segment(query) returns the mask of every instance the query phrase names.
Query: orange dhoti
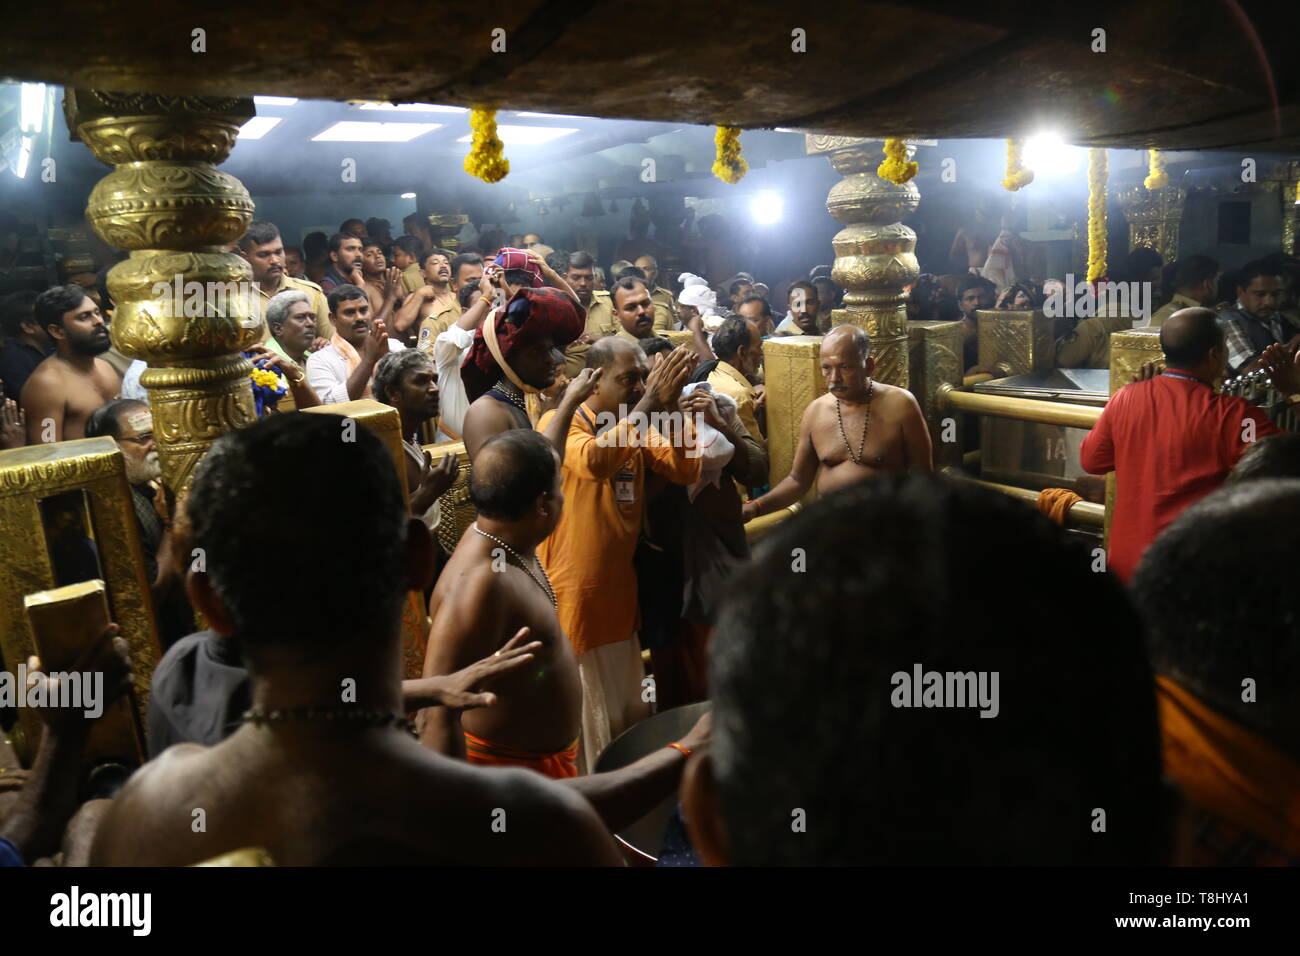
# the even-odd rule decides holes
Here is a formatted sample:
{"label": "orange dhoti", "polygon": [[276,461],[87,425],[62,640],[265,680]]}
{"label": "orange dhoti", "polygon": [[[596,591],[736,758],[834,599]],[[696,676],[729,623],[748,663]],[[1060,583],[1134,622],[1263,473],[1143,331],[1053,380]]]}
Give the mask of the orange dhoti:
{"label": "orange dhoti", "polygon": [[578,776],[577,760],[578,744],[577,738],[564,750],[552,753],[539,753],[522,750],[507,745],[497,744],[464,732],[467,762],[487,766],[514,766],[527,768],[554,779],[564,779]]}

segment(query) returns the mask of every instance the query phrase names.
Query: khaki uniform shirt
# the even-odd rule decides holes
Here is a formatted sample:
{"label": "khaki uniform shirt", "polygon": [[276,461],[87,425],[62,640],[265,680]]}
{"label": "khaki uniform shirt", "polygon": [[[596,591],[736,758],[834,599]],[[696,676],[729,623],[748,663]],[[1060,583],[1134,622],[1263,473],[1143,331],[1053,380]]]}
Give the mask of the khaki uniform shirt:
{"label": "khaki uniform shirt", "polygon": [[1202,307],[1202,303],[1192,298],[1175,293],[1169,302],[1158,309],[1152,316],[1149,327],[1160,327],[1174,312],[1189,308],[1197,308]]}
{"label": "khaki uniform shirt", "polygon": [[426,284],[425,279],[418,264],[414,263],[405,268],[402,273],[402,281],[404,292],[408,294],[412,293]]}
{"label": "khaki uniform shirt", "polygon": [[[285,291],[304,291],[312,301],[312,308],[316,315],[316,336],[328,339],[333,337],[334,329],[329,319],[330,312],[326,297],[320,286],[313,282],[284,275],[279,286],[273,294],[269,295],[263,291],[260,284],[254,284],[262,300],[262,308],[265,313],[266,303],[276,294]],[[272,338],[268,325],[263,321],[263,335],[261,341],[265,343]]]}
{"label": "khaki uniform shirt", "polygon": [[766,440],[757,422],[753,392],[753,387],[741,372],[725,361],[721,361],[709,375],[707,380],[712,389],[728,396],[736,402],[738,417],[750,435],[766,453]]}
{"label": "khaki uniform shirt", "polygon": [[1057,365],[1062,368],[1087,368],[1108,369],[1110,365],[1109,339],[1112,332],[1127,331],[1133,329],[1133,319],[1127,316],[1096,316],[1080,320],[1073,330],[1058,341],[1056,349]]}
{"label": "khaki uniform shirt", "polygon": [[676,303],[672,295],[667,289],[656,287],[651,294],[656,314],[654,329],[656,333],[677,328],[678,317]]}
{"label": "khaki uniform shirt", "polygon": [[418,325],[416,348],[431,354],[437,336],[452,326],[463,315],[458,300],[453,299],[439,304],[435,303],[435,310],[423,318]]}

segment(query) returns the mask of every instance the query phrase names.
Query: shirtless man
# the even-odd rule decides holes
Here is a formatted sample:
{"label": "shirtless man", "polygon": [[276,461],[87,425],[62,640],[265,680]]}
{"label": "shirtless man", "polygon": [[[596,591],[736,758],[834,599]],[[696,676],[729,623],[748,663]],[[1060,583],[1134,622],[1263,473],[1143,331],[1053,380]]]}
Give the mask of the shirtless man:
{"label": "shirtless man", "polygon": [[394,338],[402,339],[405,329],[394,326],[390,318],[394,313],[403,290],[400,269],[388,266],[382,244],[376,240],[364,240],[362,249],[361,268],[366,293],[371,307],[371,314],[378,321],[384,321]]}
{"label": "shirtless man", "polygon": [[[291,413],[266,418],[222,437],[201,462],[188,500],[193,542],[208,554],[206,572],[190,571],[188,593],[218,634],[238,637],[252,680],[252,713],[240,729],[215,746],[175,745],[137,771],[103,817],[91,853],[91,865],[189,865],[244,847],[263,847],[279,865],[619,864],[619,853],[596,811],[573,789],[520,769],[483,769],[433,752],[395,724],[402,713],[400,611],[407,590],[425,588],[431,576],[433,547],[418,518],[410,518],[383,442],[366,429],[357,429],[354,442],[339,441],[342,417]],[[336,552],[342,543],[351,557],[346,586],[326,589],[306,604],[291,597],[310,584],[310,562],[289,562],[285,574],[265,575],[264,542],[251,530],[281,521],[279,487],[307,487],[324,472],[348,489],[352,507],[297,529],[295,545],[304,555]],[[206,828],[195,828],[195,809],[202,808]]]}
{"label": "shirtless man", "polygon": [[[513,378],[538,393],[553,386],[556,378],[555,354],[582,333],[583,321],[576,297],[558,289],[525,288],[522,277],[491,271],[495,284],[510,297],[506,311],[492,311],[478,331],[460,372],[471,403],[463,419],[463,438],[469,459],[473,464],[482,445],[492,436],[513,428],[533,429],[524,392]],[[579,405],[593,392],[599,373],[584,369],[573,378],[546,433],[562,456],[569,422]],[[514,378],[498,364],[485,341],[486,325],[493,322],[502,356]]]}
{"label": "shirtless man", "polygon": [[909,391],[870,379],[876,363],[869,355],[869,337],[860,327],[839,325],[824,338],[820,351],[821,365],[828,392],[811,402],[802,417],[799,442],[790,473],[771,492],[742,506],[745,521],[784,508],[802,499],[815,481],[821,495],[884,472],[932,469],[931,440],[918,404]]}
{"label": "shirtless man", "polygon": [[[577,777],[578,738],[582,721],[583,691],[577,660],[557,614],[554,592],[534,550],[558,525],[564,505],[559,455],[541,433],[519,429],[496,435],[483,446],[472,473],[471,496],[479,517],[465,533],[440,578],[430,601],[431,629],[423,676],[446,675],[502,649],[512,637],[527,630],[529,640],[542,643],[532,662],[494,681],[495,705],[459,713],[441,707],[423,712],[421,740],[436,750],[466,757],[471,764],[528,767],[554,779],[566,779],[590,800],[612,830],[637,820],[676,787],[684,762],[679,749],[666,747],[617,772]],[[708,734],[708,721],[701,721],[680,743],[687,750],[698,748]]]}
{"label": "shirtless man", "polygon": [[55,342],[56,351],[37,366],[23,388],[19,401],[26,420],[28,444],[84,438],[85,420],[95,409],[119,396],[122,379],[108,362],[99,357],[112,346],[109,331],[100,310],[79,285],[66,285],[48,289],[37,298],[34,308],[35,318]]}

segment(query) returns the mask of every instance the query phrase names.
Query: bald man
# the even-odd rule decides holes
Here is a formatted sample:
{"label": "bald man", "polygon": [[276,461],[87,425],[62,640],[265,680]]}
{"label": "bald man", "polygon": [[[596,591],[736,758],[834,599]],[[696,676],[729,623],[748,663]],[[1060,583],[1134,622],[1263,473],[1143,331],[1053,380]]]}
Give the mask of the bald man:
{"label": "bald man", "polygon": [[787,507],[802,499],[815,482],[819,493],[825,494],[883,473],[932,469],[931,440],[919,406],[910,391],[873,380],[874,360],[869,354],[870,342],[866,332],[857,326],[838,326],[824,338],[820,351],[821,369],[828,391],[808,405],[801,422],[799,439],[790,473],[770,493],[743,505],[745,521]]}
{"label": "bald man", "polygon": [[[561,625],[551,584],[534,551],[558,525],[565,504],[559,455],[540,432],[514,428],[485,441],[474,464],[470,492],[478,518],[465,533],[437,583],[430,602],[431,629],[424,670],[426,676],[448,675],[460,669],[459,660],[488,657],[525,637],[536,643],[531,663],[493,681],[494,706],[455,713],[441,706],[422,713],[421,740],[434,749],[463,756],[476,765],[525,767],[557,780],[578,777],[578,739],[582,724],[583,689],[576,655]],[[685,761],[680,750],[667,747],[621,770],[572,781],[614,830],[634,821],[675,789]],[[698,725],[680,742],[687,751],[695,749],[707,734],[707,722]]]}
{"label": "bald man", "polygon": [[[1116,473],[1116,493],[1108,559],[1109,569],[1127,583],[1148,545],[1185,509],[1222,485],[1240,457],[1255,440],[1280,432],[1260,408],[1239,397],[1217,394],[1213,384],[1228,367],[1229,348],[1213,310],[1191,307],[1173,313],[1160,328],[1160,340],[1166,366],[1164,372],[1122,388],[1111,397],[1100,418],[1082,442],[1080,456],[1081,467],[1093,474]],[[1279,348],[1267,352],[1275,384],[1285,393],[1295,389],[1294,358]]]}

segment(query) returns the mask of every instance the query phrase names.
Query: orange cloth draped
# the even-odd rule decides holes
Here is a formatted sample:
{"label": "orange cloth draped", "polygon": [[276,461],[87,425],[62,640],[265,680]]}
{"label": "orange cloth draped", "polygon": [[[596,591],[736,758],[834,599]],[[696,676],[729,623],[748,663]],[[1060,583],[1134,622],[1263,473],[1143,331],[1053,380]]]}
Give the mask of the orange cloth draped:
{"label": "orange cloth draped", "polygon": [[1041,491],[1037,500],[1037,509],[1057,524],[1064,527],[1069,510],[1073,505],[1085,500],[1080,496],[1069,489],[1059,488],[1048,488]]}
{"label": "orange cloth draped", "polygon": [[528,768],[553,779],[564,779],[578,776],[577,764],[578,742],[577,738],[564,750],[554,753],[535,753],[488,741],[464,731],[467,761],[473,764],[495,766],[515,766]]}
{"label": "orange cloth draped", "polygon": [[[694,426],[689,417],[685,419],[683,440],[673,443],[653,427],[638,431],[639,424],[626,417],[596,437],[595,430],[599,415],[585,403],[573,417],[568,430],[562,473],[564,509],[558,526],[536,551],[557,595],[559,620],[577,655],[602,646],[630,640],[639,627],[637,580],[633,559],[643,522],[646,471],[655,472],[678,484],[689,485],[700,480],[702,459],[696,450]],[[555,410],[544,413],[536,428],[545,431]]]}
{"label": "orange cloth draped", "polygon": [[1256,733],[1210,709],[1179,684],[1163,676],[1157,676],[1157,692],[1165,771],[1181,785],[1189,802],[1261,838],[1290,856],[1300,856],[1300,764]]}
{"label": "orange cloth draped", "polygon": [[[335,332],[330,341],[344,359],[347,365],[349,376],[357,369],[361,361],[360,353],[348,342]],[[368,382],[360,398],[372,398],[373,394],[370,383]]]}

